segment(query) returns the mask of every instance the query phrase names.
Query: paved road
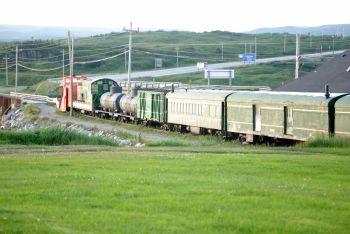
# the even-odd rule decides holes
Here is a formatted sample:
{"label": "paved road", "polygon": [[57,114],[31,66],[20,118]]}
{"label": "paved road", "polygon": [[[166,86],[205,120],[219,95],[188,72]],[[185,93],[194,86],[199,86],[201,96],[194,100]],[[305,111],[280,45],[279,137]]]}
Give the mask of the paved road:
{"label": "paved road", "polygon": [[[96,127],[96,128],[107,131],[123,132],[124,133],[136,136],[138,136],[140,132],[132,130],[126,129],[113,123],[111,120],[111,124],[95,122],[85,120],[73,117],[62,115],[57,114],[56,112],[56,108],[52,106],[49,106],[45,104],[37,104],[41,111],[40,112],[39,117],[47,117],[51,119],[54,119],[60,122],[70,122],[75,124],[79,124],[85,127],[90,128]],[[164,133],[155,134],[151,133],[146,133],[142,132],[141,134],[141,138],[150,141],[154,141],[171,140],[172,138],[168,136]]]}
{"label": "paved road", "polygon": [[[192,73],[199,72],[198,68],[195,66],[189,66],[185,67],[181,67],[168,69],[145,71],[133,72],[131,75],[132,78],[159,77],[184,74],[188,74]],[[236,61],[234,62],[229,62],[212,64],[208,64],[208,69],[219,69],[240,67],[250,65],[249,63],[244,63],[240,61]],[[127,79],[127,73],[120,73],[118,74],[102,74],[104,75],[89,74],[85,75],[90,79],[93,79],[105,77],[111,78],[117,80],[122,80]],[[257,59],[257,64],[271,63],[272,62],[294,60],[296,55],[291,55],[289,56],[285,56],[275,57],[271,58]],[[302,58],[306,59],[313,58],[318,58],[323,56],[332,55],[334,52],[325,52],[321,54],[320,53],[310,54],[302,54]],[[48,81],[61,83],[61,78],[53,78]],[[335,51],[335,55],[344,52],[344,50],[339,51]]]}
{"label": "paved road", "polygon": [[[189,66],[187,67],[183,67],[167,69],[147,71],[135,72],[132,73],[132,78],[154,77],[158,77],[174,75],[194,73],[199,71],[196,66]],[[228,62],[224,63],[208,64],[208,69],[219,69],[239,67],[250,65],[250,64],[239,61],[234,62]],[[269,63],[279,61],[286,61],[295,59],[295,54],[290,56],[285,56],[269,58],[258,59],[256,63],[258,64]],[[123,73],[119,74],[115,74],[95,75],[90,75],[89,78],[93,79],[102,77],[106,77],[111,78],[117,80],[127,79],[127,73]],[[334,52],[325,52],[321,54],[320,53],[310,54],[304,54],[301,56],[305,59],[312,58],[316,58],[328,55],[332,55]],[[336,54],[344,52],[344,50],[340,51],[335,51]]]}

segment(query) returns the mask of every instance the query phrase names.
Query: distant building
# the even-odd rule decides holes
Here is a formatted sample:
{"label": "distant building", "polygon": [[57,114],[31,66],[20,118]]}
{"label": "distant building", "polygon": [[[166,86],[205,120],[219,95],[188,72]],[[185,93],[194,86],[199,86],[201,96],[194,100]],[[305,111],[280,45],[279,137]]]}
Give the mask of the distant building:
{"label": "distant building", "polygon": [[325,85],[328,84],[330,88],[330,93],[350,93],[350,50],[338,55],[333,59],[323,64],[314,71],[296,80],[292,81],[287,84],[280,87],[276,89],[276,91],[299,92],[324,92]]}

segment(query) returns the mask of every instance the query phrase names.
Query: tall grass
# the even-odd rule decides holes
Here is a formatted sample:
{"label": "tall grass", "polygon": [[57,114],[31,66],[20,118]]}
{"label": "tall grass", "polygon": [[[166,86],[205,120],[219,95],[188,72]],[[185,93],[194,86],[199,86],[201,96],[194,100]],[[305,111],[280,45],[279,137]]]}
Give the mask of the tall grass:
{"label": "tall grass", "polygon": [[66,130],[58,128],[43,128],[35,130],[16,131],[2,130],[0,132],[0,144],[17,144],[28,145],[32,144],[37,145],[103,145],[118,146],[118,144],[112,141],[105,139],[97,137],[86,136],[86,135],[69,130]]}
{"label": "tall grass", "polygon": [[330,148],[345,147],[350,147],[350,140],[349,138],[333,137],[320,136],[308,141],[303,144],[304,147],[326,147]]}

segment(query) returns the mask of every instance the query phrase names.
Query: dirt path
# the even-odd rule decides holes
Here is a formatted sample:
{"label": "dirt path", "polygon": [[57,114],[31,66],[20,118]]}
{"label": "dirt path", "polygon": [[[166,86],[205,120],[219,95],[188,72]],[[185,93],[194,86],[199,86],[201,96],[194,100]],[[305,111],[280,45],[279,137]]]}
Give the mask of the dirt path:
{"label": "dirt path", "polygon": [[48,117],[48,118],[56,120],[60,122],[70,122],[75,124],[79,124],[85,127],[90,128],[96,127],[97,128],[102,130],[109,131],[121,132],[132,135],[137,136],[141,133],[141,138],[146,140],[149,141],[157,141],[173,139],[171,137],[167,136],[165,135],[167,134],[154,134],[137,131],[126,129],[120,126],[114,125],[112,120],[110,124],[104,123],[92,122],[85,120],[73,117],[68,116],[60,115],[56,113],[56,108],[52,106],[49,106],[45,104],[37,104],[41,111],[40,112],[39,117],[43,118],[44,117]]}

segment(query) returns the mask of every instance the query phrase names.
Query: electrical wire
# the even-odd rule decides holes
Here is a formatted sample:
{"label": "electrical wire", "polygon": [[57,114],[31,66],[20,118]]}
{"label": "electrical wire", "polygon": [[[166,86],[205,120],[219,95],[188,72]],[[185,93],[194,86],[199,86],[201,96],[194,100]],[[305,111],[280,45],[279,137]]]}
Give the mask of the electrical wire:
{"label": "electrical wire", "polygon": [[21,64],[19,64],[17,65],[28,70],[41,72],[45,72],[57,70],[62,69],[64,67],[70,66],[69,65],[68,63],[67,65],[54,68],[50,69],[36,69],[25,66]]}
{"label": "electrical wire", "polygon": [[[15,64],[8,66],[7,69],[8,69],[15,66]],[[6,68],[7,67],[0,67],[0,70],[6,70]]]}
{"label": "electrical wire", "polygon": [[[98,55],[108,54],[114,52],[120,51],[121,50],[125,50],[123,49],[119,49],[117,50],[113,50],[105,52],[88,55],[80,56],[75,56],[75,58],[91,57]],[[75,51],[79,51],[80,53],[80,50],[75,50]],[[74,52],[76,53],[78,52]]]}
{"label": "electrical wire", "polygon": [[[50,59],[60,57],[62,57],[62,53],[61,55],[52,56],[48,57],[36,58],[30,58],[22,57],[18,57],[18,59],[28,60],[35,61]],[[68,53],[65,53],[65,55],[68,55]]]}
{"label": "electrical wire", "polygon": [[88,61],[80,62],[74,62],[74,64],[85,64],[94,63],[107,60],[112,59],[116,57],[118,57],[127,53],[129,51],[125,51],[116,55],[101,59]]}

